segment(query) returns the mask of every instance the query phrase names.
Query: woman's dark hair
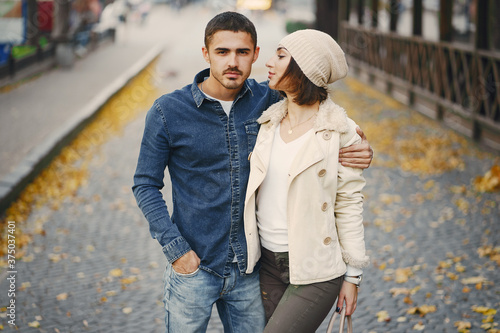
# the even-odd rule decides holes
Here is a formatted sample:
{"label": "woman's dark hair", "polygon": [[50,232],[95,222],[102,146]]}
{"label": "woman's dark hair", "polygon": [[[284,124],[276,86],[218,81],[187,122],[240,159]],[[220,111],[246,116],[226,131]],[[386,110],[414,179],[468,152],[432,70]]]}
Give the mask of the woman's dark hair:
{"label": "woman's dark hair", "polygon": [[[277,86],[282,83],[288,86],[287,91],[295,96],[292,100],[299,105],[312,105],[318,101],[321,102],[325,100],[328,96],[327,90],[325,88],[319,87],[314,84],[307,78],[298,65],[292,56],[290,62],[282,78],[278,81]],[[281,95],[286,96],[284,92],[280,91]]]}
{"label": "woman's dark hair", "polygon": [[205,32],[204,41],[207,48],[212,40],[215,33],[219,31],[223,31],[244,32],[249,33],[254,43],[254,50],[257,45],[257,35],[255,27],[253,23],[245,16],[241,14],[234,12],[227,11],[217,15],[209,21],[206,27]]}

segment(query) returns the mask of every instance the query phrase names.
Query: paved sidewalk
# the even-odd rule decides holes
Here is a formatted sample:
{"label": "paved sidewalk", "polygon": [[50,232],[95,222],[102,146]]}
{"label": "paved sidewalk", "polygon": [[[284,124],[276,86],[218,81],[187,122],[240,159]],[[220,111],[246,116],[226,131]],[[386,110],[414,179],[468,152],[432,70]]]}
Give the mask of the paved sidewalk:
{"label": "paved sidewalk", "polygon": [[[376,162],[364,173],[367,180],[365,213],[366,243],[373,263],[366,270],[354,319],[355,333],[457,332],[456,322],[471,322],[470,332],[486,332],[480,327],[487,318],[476,306],[499,310],[500,281],[498,254],[500,223],[500,193],[477,193],[471,184],[473,178],[484,174],[495,162],[498,155],[491,154],[469,142],[457,139],[452,131],[425,120],[417,114],[350,78],[335,86],[337,100],[365,130],[376,151]],[[46,206],[35,208],[28,220],[26,230],[33,230],[44,221],[44,234],[34,234],[33,242],[28,246],[25,258],[17,261],[16,321],[22,333],[41,332],[163,332],[162,277],[165,259],[157,242],[150,237],[147,223],[137,206],[130,190],[144,124],[144,115],[125,126],[122,134],[106,142],[90,162],[88,185],[80,188],[76,197],[69,198],[55,211]],[[211,9],[195,6],[175,12],[163,7],[157,9],[150,23],[164,23],[176,29],[164,29],[162,36],[167,46],[158,64],[159,83],[162,91],[167,92],[191,82],[195,73],[206,66],[201,56],[203,28],[214,13]],[[406,169],[400,142],[409,142],[416,146],[424,138],[434,138],[438,154],[444,154],[451,149],[458,166],[444,172],[426,174]],[[254,78],[265,79],[265,64],[283,33],[283,17],[270,13],[259,18],[251,18],[257,26],[262,53],[253,73]],[[7,305],[8,282],[4,274],[0,274],[0,307]],[[215,313],[209,325],[208,333],[223,332],[221,324]],[[0,312],[0,322],[6,332],[13,332],[4,313]],[[442,137],[453,138],[451,147],[444,146]],[[170,188],[167,183],[164,192],[168,202]],[[326,320],[317,332],[326,331]],[[387,134],[394,144],[389,146],[385,139]],[[499,323],[498,314],[490,320]]]}
{"label": "paved sidewalk", "polygon": [[5,209],[4,200],[16,186],[31,180],[40,170],[39,163],[45,165],[44,158],[54,155],[53,148],[67,143],[66,137],[74,134],[75,129],[93,115],[106,101],[150,62],[161,53],[166,41],[154,38],[156,29],[162,26],[157,24],[140,27],[132,22],[125,26],[118,26],[116,43],[103,45],[83,58],[76,61],[74,67],[69,70],[58,68],[49,71],[44,74],[5,93],[0,93],[0,143],[0,212]]}

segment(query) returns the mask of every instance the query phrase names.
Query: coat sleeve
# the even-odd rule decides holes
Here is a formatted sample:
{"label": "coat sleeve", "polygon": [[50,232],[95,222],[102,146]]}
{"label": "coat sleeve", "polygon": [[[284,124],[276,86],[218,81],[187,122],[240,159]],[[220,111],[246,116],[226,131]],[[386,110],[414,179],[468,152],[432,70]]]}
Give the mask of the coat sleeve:
{"label": "coat sleeve", "polygon": [[[367,267],[369,260],[365,250],[363,218],[363,196],[361,192],[366,183],[362,173],[362,169],[348,167],[344,167],[339,162],[338,169],[338,180],[335,207],[336,224],[344,262],[353,267],[360,268]],[[340,148],[360,143],[361,139],[355,130],[356,125],[353,121],[349,119],[349,131],[341,136]]]}

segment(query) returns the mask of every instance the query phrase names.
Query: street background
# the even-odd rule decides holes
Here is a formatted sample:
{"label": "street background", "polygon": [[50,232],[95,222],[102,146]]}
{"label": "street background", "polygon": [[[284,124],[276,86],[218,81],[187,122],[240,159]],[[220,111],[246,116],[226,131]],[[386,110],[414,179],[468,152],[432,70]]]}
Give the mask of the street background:
{"label": "street background", "polygon": [[[16,228],[29,236],[16,261],[16,319],[18,332],[163,332],[162,276],[166,261],[159,245],[150,236],[147,223],[137,206],[130,189],[138,155],[146,111],[154,98],[191,83],[195,74],[207,66],[201,55],[205,24],[224,7],[224,3],[210,6],[200,3],[178,9],[163,5],[155,6],[144,24],[132,21],[119,27],[115,44],[105,46],[77,61],[74,69],[67,71],[56,69],[1,95],[2,117],[11,111],[18,119],[2,118],[0,132],[11,140],[2,142],[2,146],[24,145],[15,148],[6,160],[2,155],[2,170],[11,170],[38,142],[84,106],[99,83],[110,82],[142,55],[159,45],[164,48],[161,56],[109,104],[111,116],[103,118],[94,133],[85,132],[77,139],[86,149],[72,148],[61,153],[64,158],[56,160],[59,165],[73,164],[77,171],[56,173],[53,181],[76,185],[68,192],[53,188],[50,182],[31,190],[34,197],[54,196],[27,209],[26,222],[17,221]],[[334,98],[364,130],[375,151],[375,162],[365,173],[366,180],[365,227],[366,243],[372,263],[365,271],[354,318],[354,332],[455,332],[459,331],[484,332],[497,328],[500,296],[499,192],[483,192],[474,182],[477,177],[483,177],[498,161],[499,155],[479,146],[350,77],[334,85]],[[270,11],[262,13],[245,12],[257,27],[261,55],[253,68],[252,77],[262,81],[268,76],[264,63],[274,53],[277,43],[285,34],[285,16],[279,12]],[[79,80],[78,92],[71,96],[57,96],[57,90],[47,95],[34,94],[44,87],[62,89],[73,81]],[[2,267],[0,286],[0,307],[9,305],[7,271]],[[59,97],[74,103],[74,108],[51,114],[52,105],[56,111]],[[214,310],[208,332],[222,332],[222,326]],[[17,331],[8,324],[7,312],[0,311],[0,323],[6,332]],[[168,181],[164,190],[165,197],[170,201]],[[327,319],[317,332],[326,331]],[[90,71],[96,71],[100,78],[98,83]],[[121,107],[118,113],[113,113],[113,105]],[[29,138],[16,140],[22,135]]]}

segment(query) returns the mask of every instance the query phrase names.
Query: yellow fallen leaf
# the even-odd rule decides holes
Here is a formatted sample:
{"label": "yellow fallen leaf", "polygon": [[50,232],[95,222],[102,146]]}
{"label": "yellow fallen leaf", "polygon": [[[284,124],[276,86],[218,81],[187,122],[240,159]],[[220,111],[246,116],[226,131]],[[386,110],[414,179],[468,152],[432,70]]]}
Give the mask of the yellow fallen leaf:
{"label": "yellow fallen leaf", "polygon": [[422,324],[422,323],[418,323],[414,325],[413,330],[420,331],[424,330],[425,329],[425,325]]}
{"label": "yellow fallen leaf", "polygon": [[413,275],[413,272],[411,268],[409,267],[407,268],[400,268],[396,269],[395,276],[396,274],[395,281],[397,283],[404,283],[408,281],[409,277]]}
{"label": "yellow fallen leaf", "polygon": [[40,323],[37,321],[32,321],[34,322],[30,322],[29,321],[28,326],[34,328],[38,328],[40,327]]}
{"label": "yellow fallen leaf", "polygon": [[399,295],[408,295],[410,292],[411,291],[407,288],[392,288],[389,290],[391,294],[395,297]]}
{"label": "yellow fallen leaf", "polygon": [[493,191],[500,190],[500,166],[494,164],[491,169],[487,171],[485,175],[481,177],[477,177],[474,181],[474,186],[477,192],[489,192]]}
{"label": "yellow fallen leaf", "polygon": [[31,283],[29,282],[23,282],[19,288],[20,291],[23,291],[30,287],[31,287]]}
{"label": "yellow fallen leaf", "polygon": [[407,314],[418,314],[422,317],[429,313],[435,312],[437,308],[433,305],[421,305],[423,306],[415,307],[411,308],[407,310]]}
{"label": "yellow fallen leaf", "polygon": [[122,312],[126,314],[129,314],[134,310],[130,307],[126,307],[122,309]]}
{"label": "yellow fallen leaf", "polygon": [[57,295],[56,298],[56,299],[60,301],[62,300],[66,300],[68,297],[68,293],[61,293]]}
{"label": "yellow fallen leaf", "polygon": [[107,291],[106,294],[106,296],[110,297],[112,296],[116,296],[117,294],[117,292],[113,290],[109,291]]}
{"label": "yellow fallen leaf", "polygon": [[83,320],[83,323],[84,327],[88,328],[88,321],[87,320]]}
{"label": "yellow fallen leaf", "polygon": [[123,275],[123,271],[121,269],[117,268],[113,269],[109,272],[109,274],[110,276],[115,277],[121,277]]}
{"label": "yellow fallen leaf", "polygon": [[466,278],[462,279],[461,282],[463,284],[475,284],[475,285],[479,283],[487,282],[487,279],[481,276],[476,276],[478,277],[474,277]]}
{"label": "yellow fallen leaf", "polygon": [[[482,321],[484,323],[493,323],[494,321],[494,315],[485,315],[485,316]],[[495,312],[496,314],[496,311]]]}
{"label": "yellow fallen leaf", "polygon": [[494,315],[498,312],[494,309],[483,306],[472,306],[472,310],[475,312],[480,313],[487,316]]}
{"label": "yellow fallen leaf", "polygon": [[141,270],[138,268],[134,267],[130,267],[130,272],[133,274],[140,274]]}
{"label": "yellow fallen leaf", "polygon": [[391,319],[387,311],[380,311],[376,313],[377,319],[377,321],[380,322],[389,322]]}
{"label": "yellow fallen leaf", "polygon": [[137,276],[129,276],[131,277],[123,278],[121,279],[120,282],[125,285],[127,285],[137,281],[138,280]]}
{"label": "yellow fallen leaf", "polygon": [[470,322],[460,321],[456,321],[454,324],[455,328],[456,326],[459,331],[461,330],[468,329],[472,328],[471,327],[471,323]]}

